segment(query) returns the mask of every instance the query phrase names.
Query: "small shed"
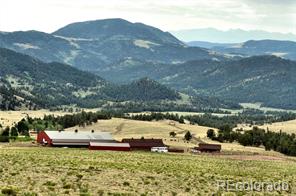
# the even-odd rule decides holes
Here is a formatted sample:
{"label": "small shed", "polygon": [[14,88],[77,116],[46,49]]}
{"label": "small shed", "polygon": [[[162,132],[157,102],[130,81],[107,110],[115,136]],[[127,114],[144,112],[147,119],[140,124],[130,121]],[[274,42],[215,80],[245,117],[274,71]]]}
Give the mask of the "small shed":
{"label": "small shed", "polygon": [[194,148],[194,149],[199,151],[202,152],[220,152],[221,150],[221,145],[219,144],[211,144],[203,143],[199,143],[199,146]]}
{"label": "small shed", "polygon": [[168,150],[168,152],[179,153],[183,153],[186,151],[182,148],[173,147],[169,147]]}
{"label": "small shed", "polygon": [[89,147],[90,150],[103,150],[120,151],[130,151],[130,147],[129,143],[119,143],[111,142],[113,143],[97,142],[90,142]]}
{"label": "small shed", "polygon": [[37,142],[41,144],[44,144],[50,146],[78,146],[87,147],[91,141],[94,142],[102,142],[107,143],[114,142],[114,140],[112,136],[109,132],[103,132],[79,131],[81,132],[73,131],[42,131],[38,133],[37,138]]}
{"label": "small shed", "polygon": [[150,151],[152,147],[165,147],[167,146],[163,143],[162,139],[136,139],[133,138],[129,139],[123,139],[122,142],[125,143],[129,143],[131,150],[143,150]]}

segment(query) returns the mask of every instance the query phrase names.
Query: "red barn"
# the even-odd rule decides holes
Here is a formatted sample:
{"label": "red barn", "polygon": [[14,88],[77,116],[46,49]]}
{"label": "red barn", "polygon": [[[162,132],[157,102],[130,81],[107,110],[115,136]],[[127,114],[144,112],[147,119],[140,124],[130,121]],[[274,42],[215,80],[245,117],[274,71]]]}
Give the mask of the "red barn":
{"label": "red barn", "polygon": [[89,147],[90,150],[104,150],[121,151],[130,151],[130,147],[129,143],[117,143],[113,142],[111,143],[95,142],[90,142]]}
{"label": "red barn", "polygon": [[47,145],[52,146],[89,146],[90,141],[91,142],[102,142],[107,143],[114,142],[114,140],[109,132],[92,132],[82,131],[78,132],[72,131],[43,131],[38,133],[37,137],[37,141],[38,143]]}
{"label": "red barn", "polygon": [[133,139],[123,139],[122,142],[125,143],[129,143],[131,150],[145,150],[150,151],[152,147],[165,147],[167,146],[163,143],[162,139],[135,139],[131,138]]}

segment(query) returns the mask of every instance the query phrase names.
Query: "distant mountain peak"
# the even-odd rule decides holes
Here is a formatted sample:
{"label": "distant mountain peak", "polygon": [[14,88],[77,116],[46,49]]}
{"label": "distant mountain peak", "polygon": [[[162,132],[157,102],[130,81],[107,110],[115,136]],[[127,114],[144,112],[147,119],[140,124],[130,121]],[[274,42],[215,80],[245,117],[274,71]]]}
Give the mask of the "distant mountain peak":
{"label": "distant mountain peak", "polygon": [[52,34],[67,37],[79,38],[96,39],[103,39],[106,37],[111,37],[120,36],[126,39],[140,39],[152,41],[155,41],[159,43],[167,43],[174,44],[183,45],[183,43],[170,34],[154,27],[150,26],[140,23],[133,23],[123,19],[119,18],[115,18],[111,19],[95,20],[92,21],[78,22],[70,24],[52,33]]}
{"label": "distant mountain peak", "polygon": [[220,30],[213,28],[202,28],[198,29],[191,29],[175,31],[171,31],[171,33],[179,39],[186,42],[199,41],[204,41],[218,43],[236,43],[245,42],[248,40],[260,40],[264,39],[281,40],[289,40],[296,41],[296,35],[291,33],[271,32],[260,30],[248,30],[238,29]]}

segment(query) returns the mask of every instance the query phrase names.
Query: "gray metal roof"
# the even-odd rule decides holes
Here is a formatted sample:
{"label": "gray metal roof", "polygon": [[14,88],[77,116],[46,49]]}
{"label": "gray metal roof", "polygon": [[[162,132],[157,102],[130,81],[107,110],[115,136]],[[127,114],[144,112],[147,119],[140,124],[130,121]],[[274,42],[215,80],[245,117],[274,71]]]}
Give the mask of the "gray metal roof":
{"label": "gray metal roof", "polygon": [[97,140],[113,140],[111,133],[107,132],[96,132],[80,131],[76,132],[72,131],[45,131],[46,134],[53,140],[82,140],[86,141]]}
{"label": "gray metal roof", "polygon": [[129,143],[112,143],[114,142],[110,143],[98,142],[90,142],[90,146],[101,146],[116,147],[130,147]]}

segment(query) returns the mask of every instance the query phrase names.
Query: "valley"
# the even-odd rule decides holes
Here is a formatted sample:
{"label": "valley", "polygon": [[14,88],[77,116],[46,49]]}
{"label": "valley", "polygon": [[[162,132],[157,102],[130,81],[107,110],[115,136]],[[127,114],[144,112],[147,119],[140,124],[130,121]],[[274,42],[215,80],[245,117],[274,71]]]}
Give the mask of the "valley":
{"label": "valley", "polygon": [[[174,195],[243,195],[264,194],[295,195],[296,157],[296,43],[292,34],[257,31],[201,29],[199,33],[195,30],[175,31],[169,32],[144,23],[131,21],[120,18],[111,18],[68,23],[49,32],[34,30],[4,32],[0,31],[0,175],[0,195]],[[278,190],[257,192],[236,190],[232,191],[219,189],[216,184],[218,180],[242,182],[247,180],[273,182],[286,182],[290,189],[286,191]],[[200,36],[200,40],[180,40],[181,36],[190,37],[193,31]],[[251,33],[266,38],[258,40],[242,40]],[[215,34],[214,41],[201,39],[207,36],[204,32]],[[285,41],[281,38],[291,36],[291,41]],[[222,37],[226,38],[225,42],[218,41]],[[273,40],[268,37],[273,36],[280,39]],[[226,42],[234,39],[238,42]],[[131,141],[121,141],[127,138]]]}

